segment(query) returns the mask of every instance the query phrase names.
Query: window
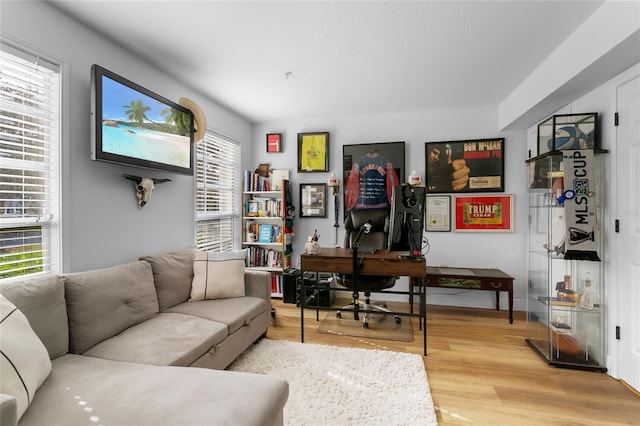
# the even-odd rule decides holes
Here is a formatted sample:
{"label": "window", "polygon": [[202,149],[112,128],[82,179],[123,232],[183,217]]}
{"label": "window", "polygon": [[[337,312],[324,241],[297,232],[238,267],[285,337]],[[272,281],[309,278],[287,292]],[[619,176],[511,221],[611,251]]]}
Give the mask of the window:
{"label": "window", "polygon": [[59,272],[60,257],[59,240],[59,183],[60,112],[61,96],[59,67],[18,49],[3,44],[0,53],[0,279],[51,272]]}
{"label": "window", "polygon": [[219,252],[235,250],[240,239],[237,235],[239,228],[240,215],[238,195],[241,187],[239,166],[240,162],[240,146],[238,142],[209,130],[202,141],[197,144],[196,151],[196,246],[202,250]]}

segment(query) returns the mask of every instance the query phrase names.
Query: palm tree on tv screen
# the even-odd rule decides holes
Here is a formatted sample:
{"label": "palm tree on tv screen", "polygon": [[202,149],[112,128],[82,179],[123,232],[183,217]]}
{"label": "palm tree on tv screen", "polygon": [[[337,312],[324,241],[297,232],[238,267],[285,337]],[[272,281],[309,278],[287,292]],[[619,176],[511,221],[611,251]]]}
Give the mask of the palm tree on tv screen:
{"label": "palm tree on tv screen", "polygon": [[125,108],[129,108],[125,113],[130,121],[140,123],[142,123],[146,120],[153,123],[153,121],[146,116],[146,112],[151,110],[151,107],[147,106],[143,104],[142,100],[138,100],[134,101],[131,101],[130,104],[122,106]]}
{"label": "palm tree on tv screen", "polygon": [[190,128],[190,121],[188,115],[180,111],[173,108],[166,108],[161,111],[161,115],[165,116],[164,120],[167,124],[176,126],[177,130],[180,135],[188,135]]}

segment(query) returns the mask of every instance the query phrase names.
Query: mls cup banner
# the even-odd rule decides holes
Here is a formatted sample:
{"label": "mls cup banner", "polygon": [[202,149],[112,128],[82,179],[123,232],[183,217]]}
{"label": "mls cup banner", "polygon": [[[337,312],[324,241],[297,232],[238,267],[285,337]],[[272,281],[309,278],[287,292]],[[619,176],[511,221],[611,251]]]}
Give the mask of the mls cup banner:
{"label": "mls cup banner", "polygon": [[563,152],[564,186],[565,190],[563,196],[564,200],[566,231],[565,238],[566,248],[565,259],[589,260],[599,261],[597,250],[600,233],[595,231],[599,225],[596,210],[595,183],[592,187],[590,180],[594,178],[594,155],[593,150],[569,150]]}

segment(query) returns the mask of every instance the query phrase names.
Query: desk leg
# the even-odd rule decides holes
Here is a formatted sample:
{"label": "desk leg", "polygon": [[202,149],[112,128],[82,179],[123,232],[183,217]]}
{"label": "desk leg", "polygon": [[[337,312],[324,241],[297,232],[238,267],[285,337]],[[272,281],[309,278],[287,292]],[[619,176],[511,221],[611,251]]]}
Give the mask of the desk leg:
{"label": "desk leg", "polygon": [[422,325],[423,333],[423,351],[425,358],[427,355],[427,335],[426,328],[427,330],[426,317],[426,286],[420,286],[419,288],[420,308],[419,306],[420,312],[420,321]]}
{"label": "desk leg", "polygon": [[508,292],[509,312],[509,319],[511,325],[513,322],[513,289],[509,289]]}
{"label": "desk leg", "polygon": [[409,282],[409,295],[410,313],[412,314],[414,313],[413,302],[413,295],[414,297],[413,289],[415,282],[416,281],[413,281],[418,279],[414,277],[410,277]]}
{"label": "desk leg", "polygon": [[301,343],[304,343],[304,308],[306,296],[306,289],[304,279],[304,272],[302,272],[301,278],[300,297],[301,327]]}
{"label": "desk leg", "polygon": [[499,302],[500,300],[500,291],[497,291],[495,292],[496,296],[496,310],[499,310],[500,308]]}

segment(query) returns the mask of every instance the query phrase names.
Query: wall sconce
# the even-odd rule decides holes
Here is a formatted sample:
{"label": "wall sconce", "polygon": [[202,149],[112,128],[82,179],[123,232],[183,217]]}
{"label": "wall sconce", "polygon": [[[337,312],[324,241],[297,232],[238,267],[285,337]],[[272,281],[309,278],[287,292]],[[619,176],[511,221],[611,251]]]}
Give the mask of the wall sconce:
{"label": "wall sconce", "polygon": [[339,188],[340,182],[339,178],[336,177],[334,173],[331,173],[330,177],[328,179],[327,184],[332,190],[332,195],[337,196],[339,192]]}
{"label": "wall sconce", "polygon": [[420,175],[414,170],[413,169],[410,175],[409,175],[407,180],[410,185],[414,186],[418,186],[422,183],[422,179]]}

